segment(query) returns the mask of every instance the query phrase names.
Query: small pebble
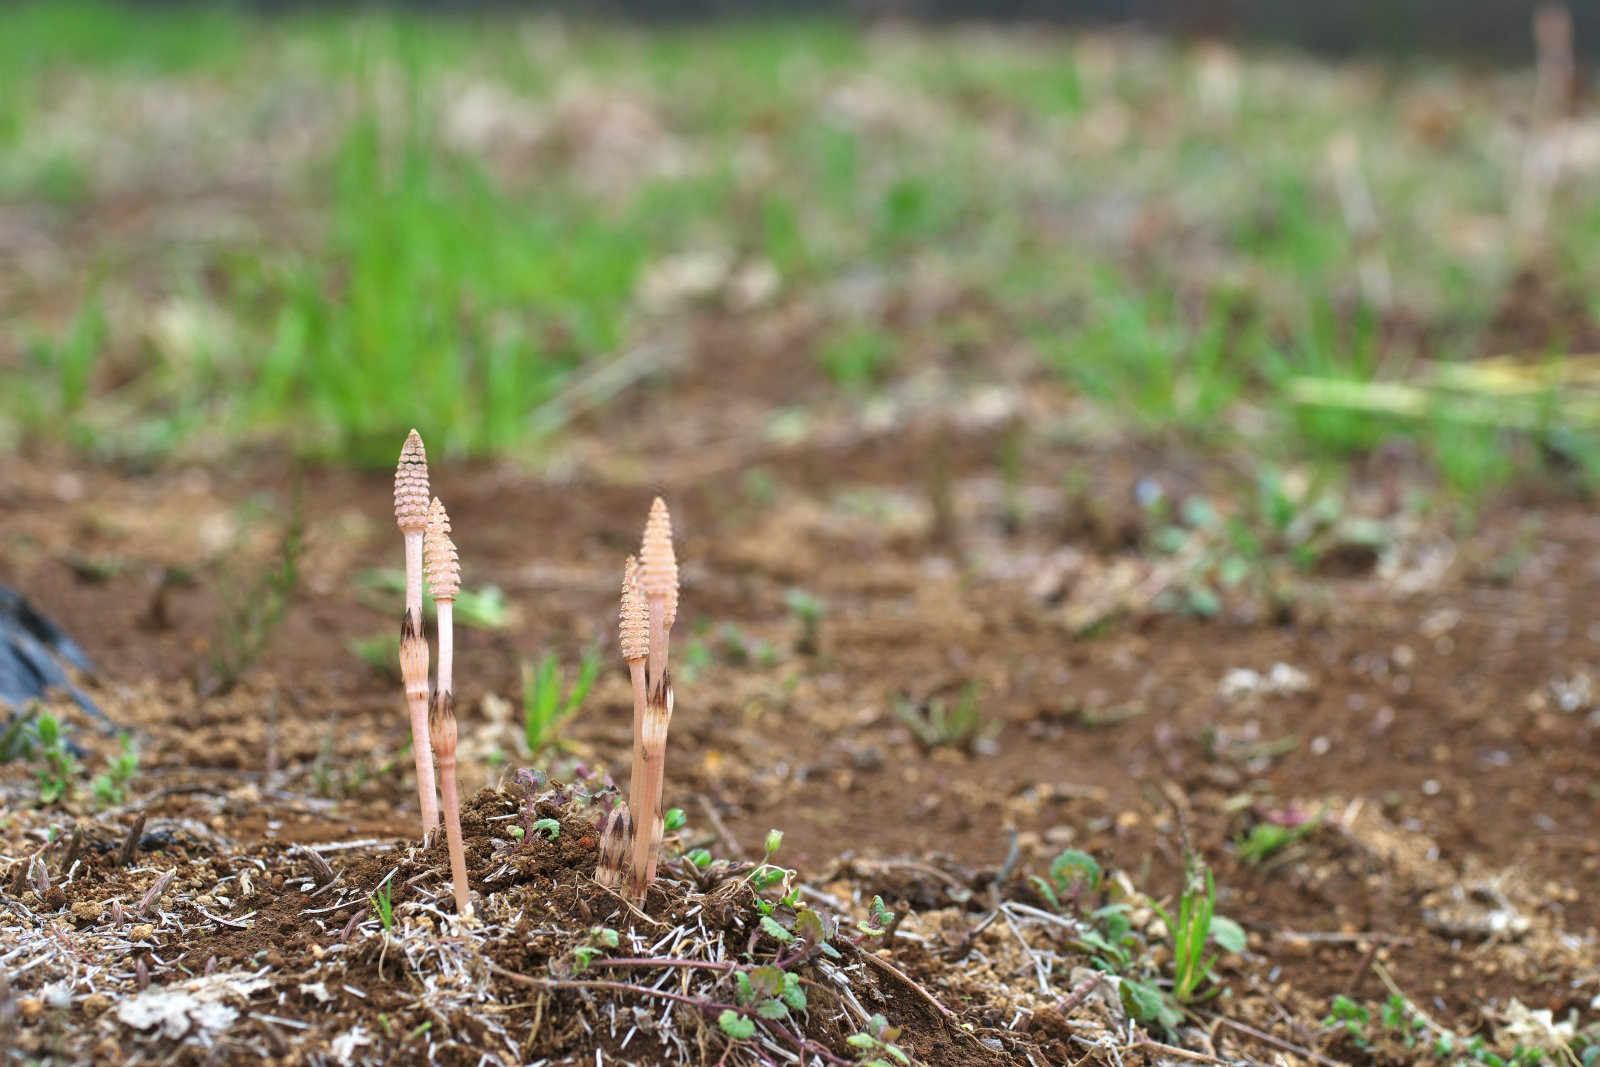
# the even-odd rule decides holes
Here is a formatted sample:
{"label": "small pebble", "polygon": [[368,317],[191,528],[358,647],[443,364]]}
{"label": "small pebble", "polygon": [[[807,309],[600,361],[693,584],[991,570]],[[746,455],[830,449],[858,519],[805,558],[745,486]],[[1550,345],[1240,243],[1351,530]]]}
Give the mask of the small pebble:
{"label": "small pebble", "polygon": [[147,923],[143,923],[134,926],[130,931],[129,937],[135,941],[145,941],[151,939],[154,934],[154,928],[153,924]]}

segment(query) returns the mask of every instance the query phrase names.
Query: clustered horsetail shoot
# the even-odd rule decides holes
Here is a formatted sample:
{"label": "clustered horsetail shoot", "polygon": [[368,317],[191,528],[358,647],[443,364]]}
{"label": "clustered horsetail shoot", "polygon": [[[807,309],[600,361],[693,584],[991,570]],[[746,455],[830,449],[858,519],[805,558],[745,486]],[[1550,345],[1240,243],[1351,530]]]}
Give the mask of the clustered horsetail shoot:
{"label": "clustered horsetail shoot", "polygon": [[1600,13],[1579,3],[1468,0],[989,4],[968,0],[759,5],[318,4],[18,0],[0,20],[0,1065],[385,1067],[1600,1067]]}

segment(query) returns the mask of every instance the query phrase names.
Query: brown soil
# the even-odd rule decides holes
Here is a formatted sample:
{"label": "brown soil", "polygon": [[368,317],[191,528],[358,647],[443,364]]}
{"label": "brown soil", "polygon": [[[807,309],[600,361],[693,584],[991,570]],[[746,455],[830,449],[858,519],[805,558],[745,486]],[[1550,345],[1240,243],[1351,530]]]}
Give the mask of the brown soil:
{"label": "brown soil", "polygon": [[[731,860],[757,859],[768,827],[786,831],[780,858],[831,905],[860,919],[873,893],[909,916],[879,966],[842,938],[857,998],[904,1029],[900,1042],[924,1063],[949,1064],[1159,1058],[1150,1044],[1092,1045],[1115,1010],[1067,981],[1084,954],[1031,927],[1033,949],[1059,953],[1047,994],[1005,922],[972,933],[1002,900],[1042,903],[1028,879],[1064,847],[1081,848],[1155,898],[1175,898],[1190,847],[1215,871],[1219,910],[1247,928],[1250,950],[1219,967],[1230,990],[1175,1039],[1200,1055],[1252,1062],[1413,1062],[1416,1052],[1366,1052],[1318,1027],[1334,994],[1381,1001],[1387,978],[1445,1027],[1489,1034],[1512,1001],[1593,1022],[1600,983],[1599,531],[1592,500],[1540,489],[1486,511],[1471,529],[1399,505],[1394,475],[1378,470],[1351,491],[1348,507],[1389,531],[1381,553],[1330,553],[1323,573],[1290,572],[1269,608],[1242,595],[1207,622],[1155,609],[1162,576],[1133,487],[1152,478],[1174,499],[1196,491],[1234,499],[1240,463],[1106,436],[1048,380],[976,388],[939,365],[869,405],[840,398],[791,351],[783,329],[708,322],[668,384],[583,422],[539,470],[434,462],[434,487],[449,501],[467,585],[499,584],[520,616],[507,630],[458,629],[458,692],[468,793],[527,761],[492,694],[515,697],[521,664],[552,648],[569,664],[613,626],[618,576],[654,491],[673,504],[684,580],[667,792],[689,815],[682,841]],[[217,571],[162,589],[161,574],[239,543],[230,568],[270,550],[271,525],[236,527],[237,507],[255,493],[286,509],[290,472],[267,456],[238,468],[126,474],[33,458],[0,472],[0,580],[21,590],[78,637],[102,668],[96,699],[142,741],[142,769],[126,807],[74,817],[25,807],[30,769],[6,766],[7,952],[16,973],[5,998],[26,1055],[113,1062],[325,1061],[337,1037],[360,1031],[347,1060],[472,1062],[511,1035],[524,1062],[654,1061],[595,1020],[660,1006],[509,978],[546,980],[595,925],[644,941],[701,913],[737,955],[753,923],[734,865],[699,883],[675,873],[639,916],[593,886],[593,814],[559,804],[560,838],[512,844],[489,821],[518,810],[518,787],[478,794],[467,819],[474,892],[501,925],[436,934],[449,898],[442,850],[418,850],[400,690],[350,653],[351,639],[395,629],[395,611],[358,593],[358,572],[400,563],[385,472],[303,471],[309,546],[299,598],[262,661],[226,696],[195,695],[222,612]],[[129,1029],[109,1005],[135,988],[137,959],[156,985],[206,973],[266,976],[264,987],[230,994],[250,1019],[219,1042]],[[619,662],[566,729],[564,757],[626,777],[629,688]],[[922,748],[894,709],[956,700],[973,683],[991,734],[971,752]],[[1237,846],[1253,825],[1317,816],[1305,837],[1256,865]],[[691,1062],[716,1062],[726,1046],[713,1022],[678,1013]],[[798,587],[826,601],[816,649],[806,651],[785,594]],[[813,1009],[808,1038],[849,1059],[847,1010]],[[93,972],[109,998],[53,1008],[45,986]],[[404,930],[386,940],[366,898],[389,871]],[[327,853],[339,879],[325,890],[299,844],[367,841]],[[96,769],[113,742],[63,706]],[[129,867],[115,861],[136,812],[147,818],[143,850]],[[168,869],[176,877],[145,920],[134,905]],[[43,894],[28,880],[37,854],[53,877]],[[76,873],[57,868],[79,827]],[[1018,448],[1021,476],[1008,485],[1004,456]],[[806,418],[775,430],[779,408]]]}

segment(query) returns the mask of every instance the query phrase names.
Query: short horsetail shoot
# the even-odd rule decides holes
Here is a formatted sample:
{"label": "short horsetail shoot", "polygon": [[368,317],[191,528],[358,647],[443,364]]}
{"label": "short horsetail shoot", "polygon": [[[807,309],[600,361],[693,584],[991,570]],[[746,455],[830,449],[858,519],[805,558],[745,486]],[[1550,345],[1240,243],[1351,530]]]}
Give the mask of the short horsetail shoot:
{"label": "short horsetail shoot", "polygon": [[414,428],[407,436],[399,459],[394,482],[394,507],[396,520],[405,540],[406,600],[401,630],[400,666],[410,721],[423,833],[425,840],[439,824],[432,750],[428,739],[429,653],[424,631],[422,604],[423,543],[429,508],[429,482],[426,456],[422,440]]}
{"label": "short horsetail shoot", "polygon": [[429,712],[429,726],[434,754],[437,759],[447,844],[451,867],[455,902],[458,915],[471,918],[473,910],[468,889],[456,769],[457,724],[454,709],[453,684],[453,606],[460,589],[460,571],[457,549],[450,536],[450,521],[441,501],[436,496],[430,506],[424,544],[424,566],[431,593],[436,603],[439,645],[437,682]]}

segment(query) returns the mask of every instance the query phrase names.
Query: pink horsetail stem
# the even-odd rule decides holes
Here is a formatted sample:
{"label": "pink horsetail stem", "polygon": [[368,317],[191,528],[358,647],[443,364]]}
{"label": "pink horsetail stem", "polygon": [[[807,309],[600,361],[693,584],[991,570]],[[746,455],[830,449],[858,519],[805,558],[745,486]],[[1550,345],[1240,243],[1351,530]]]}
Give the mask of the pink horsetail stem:
{"label": "pink horsetail stem", "polygon": [[424,839],[439,825],[432,751],[428,736],[429,658],[422,613],[422,581],[423,543],[429,507],[429,482],[426,455],[420,435],[413,428],[406,438],[397,467],[394,483],[394,507],[397,524],[404,537],[406,574],[406,602],[401,631],[400,665],[412,734],[412,742]]}
{"label": "pink horsetail stem", "polygon": [[[630,555],[625,562],[619,614],[619,646],[630,673],[633,698],[632,766],[630,780],[631,804],[640,811],[647,811],[647,801],[642,788],[646,777],[643,741],[644,718],[647,704],[646,685],[646,667],[649,650],[649,616],[647,603],[639,583],[637,559]],[[620,852],[613,858],[602,848],[601,872],[614,863],[616,879],[608,883],[615,888],[628,868],[627,858],[633,847],[633,828],[627,805],[620,805],[623,809],[622,822],[607,818],[606,830],[614,834],[628,834],[628,840],[602,838],[602,846],[609,843]]]}
{"label": "pink horsetail stem", "polygon": [[[674,703],[669,670],[669,640],[678,605],[678,572],[672,540],[671,520],[665,502],[658,496],[653,502],[644,532],[635,575],[636,591],[644,596],[648,621],[648,642],[646,652],[646,703],[636,735],[637,753],[633,791],[634,847],[628,894],[641,903],[656,872],[659,846],[663,835],[663,800],[666,744]],[[625,590],[624,611],[628,604]]]}
{"label": "pink horsetail stem", "polygon": [[456,908],[459,916],[471,917],[473,913],[467,879],[456,770],[457,725],[454,710],[453,685],[453,604],[460,591],[460,574],[457,548],[450,536],[450,521],[441,501],[435,496],[428,511],[423,557],[424,569],[437,608],[439,652],[437,684],[429,710],[428,724],[434,753],[437,758],[444,820]]}

